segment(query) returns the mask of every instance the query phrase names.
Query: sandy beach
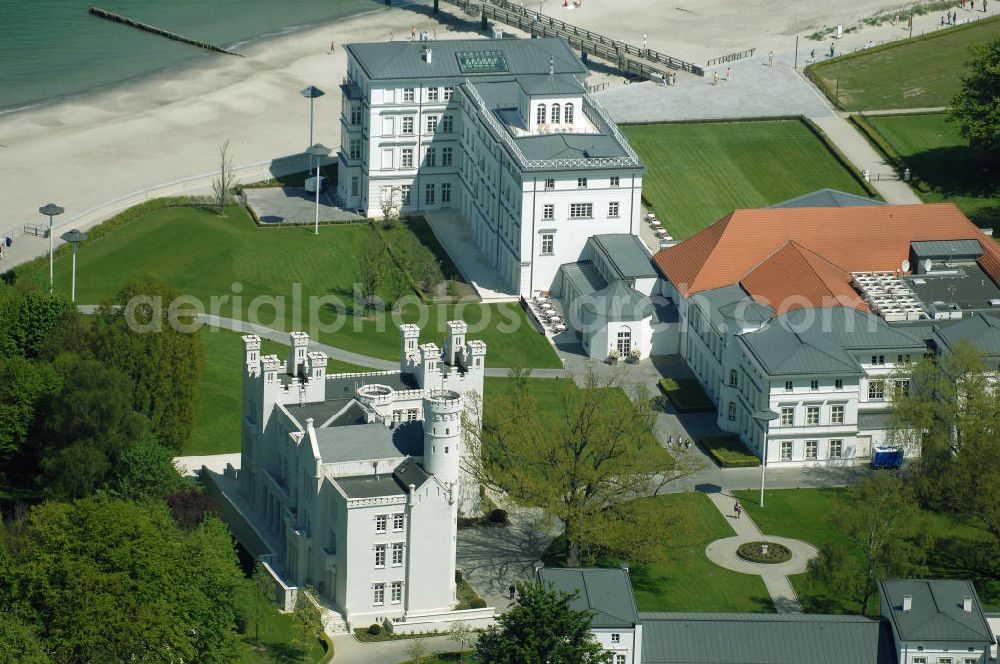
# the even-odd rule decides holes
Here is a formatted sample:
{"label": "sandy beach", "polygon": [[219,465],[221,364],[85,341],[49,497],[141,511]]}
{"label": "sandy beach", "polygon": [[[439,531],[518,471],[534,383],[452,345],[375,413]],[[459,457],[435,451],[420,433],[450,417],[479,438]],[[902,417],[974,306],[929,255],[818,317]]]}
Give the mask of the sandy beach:
{"label": "sandy beach", "polygon": [[[247,58],[207,57],[203,64],[175,72],[164,73],[104,91],[0,117],[0,190],[5,214],[0,229],[44,221],[36,209],[50,200],[66,208],[65,219],[111,198],[189,176],[206,173],[217,167],[218,145],[229,139],[235,164],[248,164],[301,151],[308,144],[308,103],[298,91],[311,83],[329,93],[316,103],[316,140],[331,146],[339,145],[340,84],[346,64],[342,47],[329,54],[330,43],[409,38],[411,27],[430,30],[437,38],[475,38],[478,24],[439,23],[426,11],[384,7],[373,1],[373,12],[352,19],[251,45],[243,50]],[[835,23],[850,24],[890,6],[885,0],[852,0],[848,7],[825,0],[705,0],[678,5],[647,0],[585,0],[580,8],[564,10],[561,0],[542,0],[541,9],[568,22],[640,44],[645,31],[649,47],[701,64],[708,58],[747,48],[786,50],[794,46],[795,37]],[[881,40],[901,27],[888,25],[851,34],[850,41]],[[828,48],[828,43],[803,40],[803,48]],[[936,16],[917,17],[921,24],[938,22]],[[442,3],[442,17],[458,9]]]}

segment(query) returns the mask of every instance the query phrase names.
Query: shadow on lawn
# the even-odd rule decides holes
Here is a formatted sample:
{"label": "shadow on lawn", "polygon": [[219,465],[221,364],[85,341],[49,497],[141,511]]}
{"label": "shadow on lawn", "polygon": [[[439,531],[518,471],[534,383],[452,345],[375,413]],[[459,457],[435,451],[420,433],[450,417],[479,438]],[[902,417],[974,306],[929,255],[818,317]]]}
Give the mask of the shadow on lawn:
{"label": "shadow on lawn", "polygon": [[989,199],[1000,193],[1000,176],[996,175],[995,165],[967,146],[948,146],[923,151],[905,157],[905,161],[915,174],[933,190],[947,196],[963,196]]}

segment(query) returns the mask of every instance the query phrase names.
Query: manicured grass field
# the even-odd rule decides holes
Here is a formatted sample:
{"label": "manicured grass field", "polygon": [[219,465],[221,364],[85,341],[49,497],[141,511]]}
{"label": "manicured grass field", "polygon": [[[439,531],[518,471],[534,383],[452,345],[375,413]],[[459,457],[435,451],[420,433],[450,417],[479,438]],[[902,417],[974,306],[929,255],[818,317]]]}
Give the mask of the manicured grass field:
{"label": "manicured grass field", "polygon": [[918,194],[925,202],[953,202],[979,227],[992,227],[1000,234],[1000,178],[995,169],[979,165],[975,156],[959,133],[956,125],[944,113],[901,116],[872,116],[865,119],[901,158],[919,180]]}
{"label": "manicured grass field", "polygon": [[821,88],[834,100],[839,81],[839,101],[843,108],[851,110],[863,110],[940,107],[948,105],[960,87],[961,79],[967,72],[966,62],[970,59],[969,47],[989,41],[1000,29],[1000,24],[996,18],[982,20],[969,26],[947,29],[895,45],[837,59],[815,65],[811,72],[821,80]]}
{"label": "manicured grass field", "polygon": [[[690,492],[661,495],[654,500],[663,501],[665,509],[680,510],[686,517],[683,527],[672,533],[666,563],[645,564],[628,561],[638,611],[685,612],[774,612],[773,604],[760,577],[738,573],[715,565],[704,554],[707,545],[714,540],[733,536],[735,533],[707,496],[701,493]],[[558,547],[565,545],[560,538],[555,541],[543,557],[558,561]],[[615,559],[601,559],[595,564],[605,567],[618,567],[622,561]]]}
{"label": "manicured grass field", "polygon": [[[184,455],[203,455],[240,452],[240,417],[242,401],[242,376],[244,356],[241,334],[227,330],[202,326],[198,334],[205,352],[204,370],[199,388],[199,409],[191,441],[184,451]],[[288,346],[264,339],[262,343],[262,354],[277,354],[283,361],[288,351]],[[367,369],[330,359],[327,368],[328,373],[363,371]]]}
{"label": "manicured grass field", "polygon": [[634,125],[621,128],[647,168],[644,178],[644,192],[664,226],[675,239],[683,240],[737,208],[757,208],[773,204],[826,187],[864,196],[864,191],[848,170],[841,165],[823,143],[802,121],[789,121]]}
{"label": "manicured grass field", "polygon": [[[844,489],[785,489],[766,491],[764,509],[758,506],[759,493],[755,491],[737,491],[733,492],[764,534],[801,539],[819,548],[829,542],[839,542],[848,546],[853,546],[843,533],[834,526],[830,519],[831,499]],[[929,577],[973,579],[981,600],[989,610],[1000,608],[1000,579],[996,578],[995,562],[989,560],[988,534],[950,515],[924,512],[921,516],[921,528],[936,537],[934,548],[929,555]],[[806,612],[858,613],[861,604],[837,596],[828,588],[809,578],[808,574],[800,574],[790,578]]]}
{"label": "manicured grass field", "polygon": [[[352,300],[352,286],[358,279],[358,255],[374,234],[367,224],[322,227],[318,237],[302,228],[257,229],[242,208],[229,209],[226,219],[202,209],[185,207],[154,210],[79,249],[77,301],[96,304],[116,293],[130,276],[147,274],[164,281],[185,294],[199,299],[211,313],[213,297],[218,297],[215,312],[281,329],[303,329],[326,343],[358,353],[386,359],[398,359],[400,343],[397,323],[414,321],[423,327],[422,342],[442,342],[447,319],[463,318],[470,324],[469,338],[480,338],[489,345],[488,366],[559,367],[559,360],[548,341],[529,325],[518,303],[486,305],[478,303],[424,306],[415,301],[403,306],[402,311],[365,319],[337,310],[336,303],[349,307]],[[69,292],[71,260],[67,255],[56,260],[56,287]]]}

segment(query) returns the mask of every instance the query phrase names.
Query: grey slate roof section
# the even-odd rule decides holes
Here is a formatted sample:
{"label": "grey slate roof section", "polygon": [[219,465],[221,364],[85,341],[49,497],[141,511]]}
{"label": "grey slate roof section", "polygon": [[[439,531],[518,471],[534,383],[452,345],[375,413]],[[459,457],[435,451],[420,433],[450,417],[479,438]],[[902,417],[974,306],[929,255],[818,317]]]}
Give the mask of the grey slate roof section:
{"label": "grey slate roof section", "polygon": [[642,664],[846,664],[895,664],[891,631],[886,621],[857,616],[839,616],[808,614],[658,613],[639,613],[642,624]]}
{"label": "grey slate roof section", "polygon": [[1000,355],[1000,320],[996,317],[977,313],[971,316],[947,326],[940,327],[936,332],[939,343],[950,349],[954,349],[956,345],[963,341],[969,341],[978,352],[987,355]]}
{"label": "grey slate roof section", "polygon": [[535,135],[518,137],[514,139],[526,159],[533,160],[594,158],[607,157],[625,157],[628,153],[611,136],[604,134],[578,134],[566,133],[560,134]]}
{"label": "grey slate roof section", "polygon": [[629,286],[625,282],[618,280],[601,290],[594,293],[581,302],[581,310],[585,323],[593,321],[595,315],[599,313],[604,317],[624,322],[633,321],[639,321],[652,316],[654,311],[652,304],[648,298]]}
{"label": "grey slate roof section", "polygon": [[592,619],[592,628],[631,628],[640,621],[634,601],[630,580],[627,572],[622,569],[576,569],[542,568],[539,572],[539,579],[546,584],[551,583],[556,590],[569,593],[578,592],[578,596],[571,604],[575,610],[589,610],[595,613]]}
{"label": "grey slate roof section", "polygon": [[727,331],[732,325],[737,329],[758,325],[771,319],[775,315],[775,310],[769,306],[757,303],[745,292],[739,284],[731,285],[700,292],[691,298],[719,331]]}
{"label": "grey slate roof section", "polygon": [[869,198],[847,193],[829,188],[825,188],[806,194],[769,206],[773,208],[803,208],[826,207],[845,207],[866,206],[885,205],[885,203]]}
{"label": "grey slate roof section", "polygon": [[982,246],[978,240],[972,239],[962,240],[916,241],[910,244],[912,253],[919,259],[928,258],[969,257],[977,257],[983,254]]}
{"label": "grey slate roof section", "polygon": [[587,296],[606,287],[607,283],[603,276],[596,268],[591,261],[579,261],[579,262],[563,264],[560,268],[563,274],[563,279],[571,282],[581,296]]}
{"label": "grey slate roof section", "polygon": [[592,236],[591,241],[599,247],[610,259],[622,278],[628,280],[640,278],[656,278],[658,274],[653,264],[652,256],[636,235],[622,233],[618,234],[603,234]]}
{"label": "grey slate roof section", "polygon": [[[882,597],[889,607],[889,618],[901,640],[913,642],[939,642],[944,641],[974,644],[994,643],[994,637],[985,618],[973,584],[965,580],[881,580],[879,586]],[[904,594],[913,597],[910,611],[903,611],[902,606]],[[965,612],[963,608],[964,597],[973,597],[971,612]]]}
{"label": "grey slate roof section", "polygon": [[[564,40],[552,38],[526,40],[516,39],[486,40],[441,40],[425,42],[395,41],[371,43],[351,43],[345,47],[372,80],[395,80],[444,78],[476,80],[510,76],[514,71],[520,75],[548,74],[550,58],[556,74],[573,73],[586,74],[586,68]],[[471,51],[498,51],[503,53],[508,65],[509,72],[466,74],[461,71],[456,54]],[[432,49],[432,62],[427,64],[422,56],[425,46]]]}
{"label": "grey slate roof section", "polygon": [[391,473],[374,474],[359,476],[339,477],[333,480],[344,492],[351,499],[358,499],[407,495],[409,490],[407,485],[412,484],[418,489],[431,476],[413,460],[405,460]]}
{"label": "grey slate roof section", "polygon": [[334,463],[391,458],[403,456],[422,456],[423,442],[423,423],[418,421],[399,424],[392,429],[379,422],[314,429],[322,463]]}
{"label": "grey slate roof section", "polygon": [[921,340],[905,333],[902,329],[890,327],[885,321],[876,315],[845,307],[797,309],[773,319],[760,330],[739,335],[739,340],[771,375],[825,374],[856,375],[861,374],[861,368],[851,351],[892,348],[908,350],[912,353],[922,353],[926,347]]}
{"label": "grey slate roof section", "polygon": [[858,411],[858,428],[863,431],[872,430],[885,430],[890,428],[890,413],[875,413]]}
{"label": "grey slate roof section", "polygon": [[533,76],[518,76],[518,82],[527,95],[566,95],[581,94],[586,92],[585,86],[573,75],[551,75],[546,74]]}

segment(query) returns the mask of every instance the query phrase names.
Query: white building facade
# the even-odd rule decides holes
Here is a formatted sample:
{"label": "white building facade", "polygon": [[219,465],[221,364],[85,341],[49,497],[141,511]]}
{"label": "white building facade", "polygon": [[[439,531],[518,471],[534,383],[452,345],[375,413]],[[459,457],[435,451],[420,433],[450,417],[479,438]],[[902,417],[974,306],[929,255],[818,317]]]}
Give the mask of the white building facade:
{"label": "white building facade", "polygon": [[550,291],[561,264],[580,259],[588,236],[604,233],[638,233],[643,166],[605,111],[588,95],[583,80],[587,70],[565,42],[554,38],[348,44],[348,69],[343,88],[338,197],[343,206],[380,218],[386,205],[404,214],[458,214],[467,232],[511,293],[526,296]]}
{"label": "white building facade", "polygon": [[350,627],[382,622],[398,631],[428,631],[460,617],[475,624],[488,624],[493,610],[456,611],[456,533],[458,508],[473,509],[477,491],[460,477],[463,402],[482,394],[486,347],[480,340],[467,341],[465,322],[450,321],[444,352],[434,344],[419,344],[420,329],[411,324],[402,327],[400,371],[326,375],[326,355],[308,351],[308,335],[293,332],[289,357],[283,364],[276,356],[260,356],[260,337],[245,335],[244,401],[240,489],[253,510],[252,521],[278,544],[271,563],[287,586],[313,585]]}

